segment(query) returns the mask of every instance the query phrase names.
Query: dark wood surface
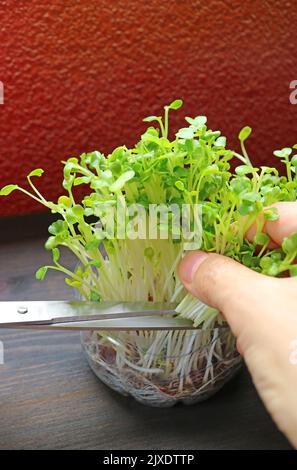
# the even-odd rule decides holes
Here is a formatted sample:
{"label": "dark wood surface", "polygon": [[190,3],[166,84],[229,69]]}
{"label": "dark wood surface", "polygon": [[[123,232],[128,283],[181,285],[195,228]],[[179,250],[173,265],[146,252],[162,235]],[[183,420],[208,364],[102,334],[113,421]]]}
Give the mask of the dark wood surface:
{"label": "dark wood surface", "polygon": [[[218,394],[206,402],[193,406],[179,406],[169,409],[159,409],[145,407],[108,389],[91,372],[81,351],[79,335],[75,332],[38,332],[1,329],[0,338],[4,345],[5,364],[0,366],[0,449],[11,449],[182,449],[285,449],[290,448],[285,438],[278,432],[258,398],[247,372],[244,370]],[[50,273],[45,281],[36,281],[34,275],[36,268],[48,261],[49,255],[43,248],[44,238],[28,239],[20,241],[2,242],[0,248],[0,300],[37,300],[66,299],[72,297],[72,290],[64,284],[63,276],[58,273]],[[75,262],[69,254],[65,254],[69,267]],[[26,228],[19,226],[18,239]],[[8,232],[2,239],[10,240]]]}

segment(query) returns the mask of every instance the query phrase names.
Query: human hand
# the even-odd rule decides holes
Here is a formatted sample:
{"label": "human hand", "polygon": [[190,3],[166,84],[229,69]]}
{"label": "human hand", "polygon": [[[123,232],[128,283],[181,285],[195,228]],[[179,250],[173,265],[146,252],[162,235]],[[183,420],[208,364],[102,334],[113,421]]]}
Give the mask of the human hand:
{"label": "human hand", "polygon": [[[297,407],[296,403],[297,389],[297,278],[272,278],[255,272],[225,256],[198,251],[188,253],[181,262],[179,268],[179,276],[186,288],[194,295],[207,304],[220,310],[225,317],[237,339],[238,350],[243,356],[259,394],[269,412],[281,431],[285,434],[293,445],[297,448]],[[297,231],[297,203],[284,202],[276,204],[279,214],[279,221],[267,221],[264,228],[275,245],[280,245],[284,237]],[[246,237],[252,239],[254,228],[251,228]]]}

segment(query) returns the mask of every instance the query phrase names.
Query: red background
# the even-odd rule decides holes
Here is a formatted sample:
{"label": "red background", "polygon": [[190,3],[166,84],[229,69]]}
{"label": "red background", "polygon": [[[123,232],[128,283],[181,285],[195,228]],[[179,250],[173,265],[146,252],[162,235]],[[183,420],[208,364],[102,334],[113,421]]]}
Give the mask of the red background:
{"label": "red background", "polygon": [[[48,198],[55,198],[61,191],[61,160],[84,151],[98,149],[107,153],[115,146],[123,144],[132,145],[145,127],[141,121],[144,116],[160,112],[163,105],[176,98],[184,98],[185,106],[171,120],[173,129],[184,124],[182,118],[185,114],[207,114],[211,128],[219,128],[227,135],[230,146],[237,146],[237,133],[243,125],[251,125],[255,130],[248,146],[254,162],[275,163],[271,156],[273,149],[297,143],[296,123],[297,107],[289,103],[290,81],[297,79],[296,60],[297,1],[251,0],[242,1],[200,0],[132,0],[120,1],[104,0],[2,1],[0,24],[0,80],[4,83],[5,103],[0,106],[0,129],[1,143],[0,166],[0,184],[21,183],[31,169],[42,166],[47,172],[40,181],[40,187]],[[1,198],[0,215],[41,210],[39,206],[22,195]]]}

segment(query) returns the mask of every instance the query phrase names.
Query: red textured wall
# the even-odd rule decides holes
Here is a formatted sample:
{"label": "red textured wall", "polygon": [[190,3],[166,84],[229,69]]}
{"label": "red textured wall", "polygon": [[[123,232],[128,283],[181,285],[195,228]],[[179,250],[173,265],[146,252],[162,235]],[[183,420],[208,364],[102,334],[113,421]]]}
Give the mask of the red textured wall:
{"label": "red textured wall", "polygon": [[[247,123],[255,129],[249,145],[255,158],[262,162],[270,162],[272,149],[297,143],[297,107],[289,103],[289,83],[297,78],[296,61],[296,44],[297,2],[268,0],[225,1],[217,0],[124,0],[65,0],[46,1],[2,0],[0,8],[0,80],[4,82],[5,102],[0,108],[0,128],[1,144],[0,165],[1,185],[22,181],[29,170],[35,167],[43,167],[48,172],[39,183],[48,198],[53,198],[60,192],[61,174],[60,161],[70,155],[97,149],[107,152],[114,146],[133,143],[143,128],[141,120],[146,115],[160,112],[160,106],[176,98],[183,98],[185,102],[183,113],[192,114],[198,113],[207,114],[212,128],[221,128],[229,138],[229,143],[235,146],[237,131]],[[40,210],[39,206],[22,196],[15,198],[1,199],[0,215]],[[173,128],[183,123],[180,114],[172,119]]]}

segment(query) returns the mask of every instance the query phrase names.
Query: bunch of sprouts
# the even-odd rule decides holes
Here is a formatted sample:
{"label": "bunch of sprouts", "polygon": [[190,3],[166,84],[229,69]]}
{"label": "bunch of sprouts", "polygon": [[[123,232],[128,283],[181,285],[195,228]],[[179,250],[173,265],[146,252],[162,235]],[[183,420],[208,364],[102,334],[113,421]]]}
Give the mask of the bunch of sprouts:
{"label": "bunch of sprouts", "polygon": [[[198,388],[215,382],[217,365],[224,364],[229,367],[232,361],[237,361],[234,342],[231,337],[220,335],[218,328],[226,326],[218,311],[207,306],[186,292],[177,275],[177,265],[191,241],[176,227],[183,224],[169,215],[166,237],[162,236],[164,229],[161,218],[157,219],[158,238],[147,237],[147,225],[144,229],[134,214],[126,213],[120,222],[116,207],[137,204],[143,208],[145,224],[150,220],[149,208],[153,205],[172,206],[182,209],[186,205],[188,209],[188,222],[191,234],[196,226],[195,206],[200,207],[200,242],[198,247],[193,242],[190,247],[226,255],[259,272],[274,276],[287,272],[291,275],[297,275],[297,267],[294,263],[297,253],[297,233],[285,239],[281,247],[272,250],[268,248],[270,239],[263,229],[266,220],[278,220],[277,209],[271,205],[276,202],[296,200],[296,179],[297,156],[292,153],[296,146],[273,152],[285,164],[286,176],[281,176],[275,168],[266,166],[259,168],[253,167],[245,147],[245,142],[252,130],[248,127],[243,128],[239,134],[241,154],[226,148],[226,139],[220,132],[208,129],[206,116],[186,117],[187,127],[182,128],[170,140],[168,122],[169,112],[182,106],[182,100],[176,100],[164,108],[164,116],[149,116],[143,120],[150,125],[133,148],[119,146],[107,157],[97,151],[70,158],[64,164],[63,194],[56,202],[48,201],[31,180],[42,175],[43,169],[33,170],[28,176],[29,190],[14,184],[3,187],[0,194],[5,196],[18,189],[60,217],[48,227],[50,235],[44,246],[53,254],[53,264],[37,269],[36,277],[43,280],[49,268],[64,273],[66,283],[75,288],[83,299],[96,301],[107,300],[123,301],[140,300],[178,302],[177,313],[191,320],[198,329],[188,336],[182,332],[136,332],[119,335],[98,333],[88,336],[88,351],[94,361],[107,370],[107,364],[101,354],[107,343],[116,353],[114,359],[118,371],[126,368],[147,377],[155,376],[171,384],[177,379],[177,387],[173,387],[178,396],[183,396],[186,382],[195,383],[190,371],[204,369]],[[78,265],[73,271],[61,263],[59,246],[67,247],[77,257]],[[87,187],[86,195],[80,200],[76,200],[75,187],[81,185]],[[246,241],[245,234],[254,223],[257,227],[253,242]],[[230,165],[232,159],[239,163],[233,172]],[[197,357],[188,358],[194,350],[199,352]],[[128,236],[132,233],[143,233],[140,237]],[[217,375],[223,371],[218,368]]]}

